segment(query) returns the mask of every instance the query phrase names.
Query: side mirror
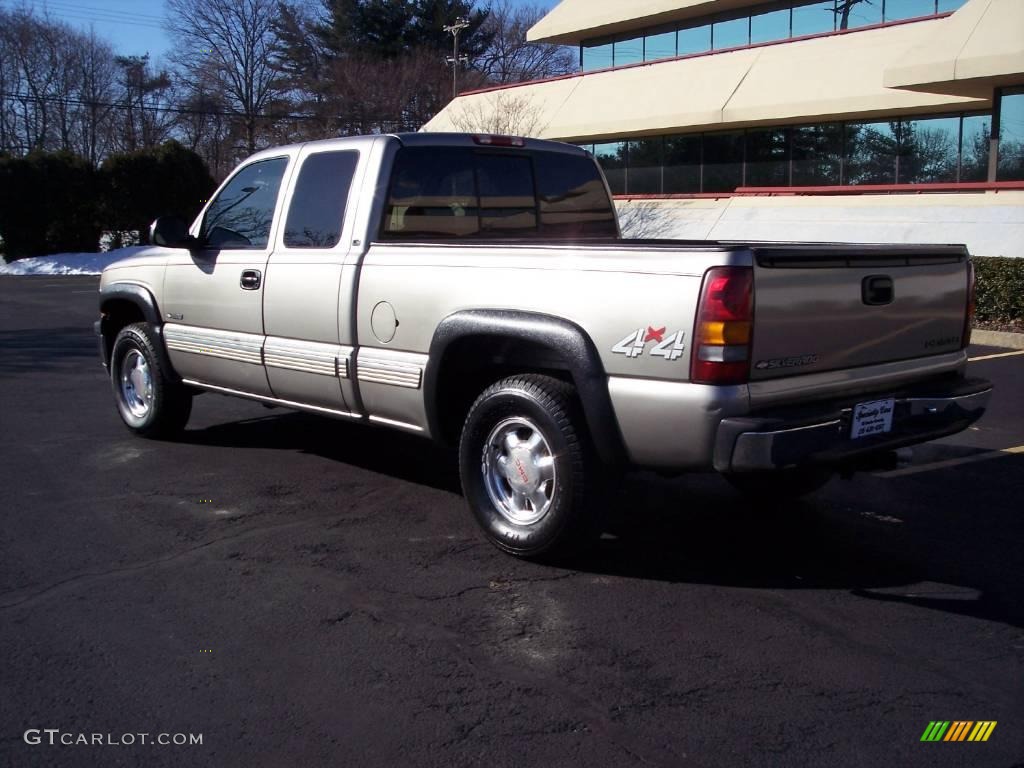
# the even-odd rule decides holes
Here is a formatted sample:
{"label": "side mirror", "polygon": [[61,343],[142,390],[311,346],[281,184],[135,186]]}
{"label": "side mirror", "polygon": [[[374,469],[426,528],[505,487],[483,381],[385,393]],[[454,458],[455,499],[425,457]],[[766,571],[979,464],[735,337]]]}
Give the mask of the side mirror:
{"label": "side mirror", "polygon": [[175,216],[161,216],[150,225],[150,243],[163,247],[178,248],[188,248],[196,245],[196,240],[188,233],[188,225],[181,219]]}

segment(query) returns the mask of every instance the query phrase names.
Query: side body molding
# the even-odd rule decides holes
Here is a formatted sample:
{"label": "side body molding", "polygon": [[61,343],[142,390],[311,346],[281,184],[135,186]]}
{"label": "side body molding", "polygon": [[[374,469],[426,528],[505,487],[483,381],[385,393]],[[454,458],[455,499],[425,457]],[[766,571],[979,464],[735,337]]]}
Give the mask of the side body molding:
{"label": "side body molding", "polygon": [[509,310],[466,310],[449,315],[439,323],[430,346],[429,359],[424,376],[424,396],[427,420],[432,436],[444,434],[440,424],[438,382],[447,349],[454,341],[473,336],[501,337],[529,342],[552,350],[565,360],[580,398],[593,442],[602,460],[611,464],[624,462],[625,452],[609,394],[608,379],[595,346],[581,327],[565,319],[538,313]]}

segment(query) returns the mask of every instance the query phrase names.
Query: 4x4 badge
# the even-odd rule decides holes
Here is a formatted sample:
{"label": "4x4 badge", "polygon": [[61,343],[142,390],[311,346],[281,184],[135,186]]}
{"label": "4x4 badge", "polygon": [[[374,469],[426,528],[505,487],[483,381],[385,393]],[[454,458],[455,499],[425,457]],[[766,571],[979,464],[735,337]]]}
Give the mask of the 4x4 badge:
{"label": "4x4 badge", "polygon": [[647,342],[653,341],[657,344],[648,352],[652,356],[657,356],[669,361],[674,361],[683,356],[685,349],[685,331],[678,331],[666,336],[667,327],[656,328],[652,326],[645,328],[640,328],[631,333],[616,344],[611,351],[616,354],[622,354],[633,359],[645,354]]}

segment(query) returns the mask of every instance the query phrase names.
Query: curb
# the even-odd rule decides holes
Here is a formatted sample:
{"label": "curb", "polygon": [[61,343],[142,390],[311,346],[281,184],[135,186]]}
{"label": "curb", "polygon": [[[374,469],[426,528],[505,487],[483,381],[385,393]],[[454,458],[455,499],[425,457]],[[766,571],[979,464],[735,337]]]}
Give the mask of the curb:
{"label": "curb", "polygon": [[971,336],[971,344],[1007,348],[1020,350],[1024,350],[1024,333],[1002,332],[977,329],[973,329]]}

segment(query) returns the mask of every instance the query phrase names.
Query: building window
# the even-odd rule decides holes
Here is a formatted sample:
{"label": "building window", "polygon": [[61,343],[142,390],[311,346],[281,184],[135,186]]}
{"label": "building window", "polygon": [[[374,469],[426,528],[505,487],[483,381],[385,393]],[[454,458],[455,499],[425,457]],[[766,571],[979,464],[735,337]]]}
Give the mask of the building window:
{"label": "building window", "polygon": [[604,43],[602,44],[583,44],[581,51],[581,61],[583,72],[609,68],[613,66],[613,43]]}
{"label": "building window", "polygon": [[991,117],[987,115],[972,115],[964,117],[962,121],[961,160],[959,181],[964,182],[986,182],[988,177],[989,151],[991,128]]}
{"label": "building window", "polygon": [[663,146],[664,142],[662,136],[630,141],[627,152],[628,164],[626,185],[628,194],[660,194],[662,190]]}
{"label": "building window", "polygon": [[960,140],[960,117],[944,117],[920,120],[906,120],[898,122],[899,156],[897,183],[956,183],[957,171]]}
{"label": "building window", "polygon": [[742,131],[710,133],[704,135],[703,152],[703,175],[702,192],[731,192],[743,184],[743,167],[744,135]]}
{"label": "building window", "polygon": [[840,184],[843,150],[843,127],[841,123],[795,127],[792,132],[792,185],[797,186],[827,186]]}
{"label": "building window", "polygon": [[[614,194],[659,194],[728,193],[739,187],[795,187],[983,182],[987,179],[990,114],[975,113],[863,123],[859,122],[770,127],[737,131],[673,135],[587,145],[603,166]],[[1000,151],[999,180],[1024,180],[1024,88],[1011,89],[1003,98],[1005,114]]]}
{"label": "building window", "polygon": [[997,181],[1017,181],[1024,180],[1024,89],[1017,88],[1004,91],[1001,102],[999,157],[997,173]]}
{"label": "building window", "polygon": [[681,56],[706,52],[711,50],[711,25],[701,25],[703,26],[685,28],[678,30],[677,45],[678,55]]}
{"label": "building window", "polygon": [[611,42],[607,39],[586,41],[581,46],[581,68],[586,71],[623,66],[644,61],[651,61],[772,42],[923,17],[952,12],[964,5],[967,0],[796,0],[790,3],[774,4],[774,10],[718,20],[711,23],[689,22],[690,26],[673,30],[660,27],[640,31]]}
{"label": "building window", "polygon": [[644,58],[644,37],[636,37],[614,42],[613,61],[613,65],[617,67],[643,62]]}
{"label": "building window", "polygon": [[626,194],[626,172],[627,142],[617,142],[595,144],[593,153],[603,169],[613,194]]}
{"label": "building window", "polygon": [[749,130],[746,134],[746,152],[745,156],[746,168],[744,186],[785,186],[789,184],[789,130],[784,128]]}
{"label": "building window", "polygon": [[808,4],[794,6],[792,10],[791,35],[797,37],[833,32],[835,28],[835,0],[819,0]]}
{"label": "building window", "polygon": [[787,39],[790,35],[790,9],[786,8],[752,16],[750,23],[750,43],[754,44]]}
{"label": "building window", "polygon": [[846,136],[846,164],[845,183],[857,185],[864,184],[894,184],[896,179],[897,138],[895,128],[899,121],[864,124],[852,123],[847,125]]}
{"label": "building window", "polygon": [[700,193],[701,186],[702,138],[700,134],[693,135],[669,136],[665,138],[664,155],[664,172],[663,189],[666,194],[679,194]]}
{"label": "building window", "polygon": [[883,23],[883,3],[879,0],[836,0],[836,28],[840,30],[851,29]]}
{"label": "building window", "polygon": [[749,16],[720,22],[715,22],[712,26],[712,49],[717,50],[729,48],[741,47],[749,45],[749,31],[750,21]]}
{"label": "building window", "polygon": [[936,13],[936,7],[935,0],[885,0],[884,11],[884,20],[887,22],[932,15]]}
{"label": "building window", "polygon": [[677,55],[676,38],[676,30],[669,31],[646,35],[644,43],[644,57],[645,61],[650,61],[667,58],[672,58]]}

